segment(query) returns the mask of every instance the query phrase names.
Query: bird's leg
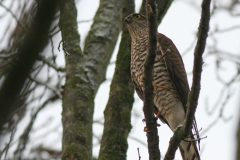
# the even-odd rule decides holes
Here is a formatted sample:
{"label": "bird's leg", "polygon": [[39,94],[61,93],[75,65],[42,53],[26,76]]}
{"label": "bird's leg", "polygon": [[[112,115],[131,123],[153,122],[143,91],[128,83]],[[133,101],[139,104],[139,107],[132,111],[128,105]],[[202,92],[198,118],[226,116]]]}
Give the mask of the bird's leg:
{"label": "bird's leg", "polygon": [[[168,90],[170,90],[170,88],[162,86],[155,84],[153,84],[154,86],[158,88],[162,88]],[[144,79],[142,78],[139,79],[141,80],[139,81],[144,82]],[[143,87],[143,84],[139,85],[142,87]],[[156,88],[154,88],[154,91],[156,91]]]}
{"label": "bird's leg", "polygon": [[156,85],[158,84],[153,84],[155,87],[160,88],[167,89],[165,90],[170,90],[170,88],[164,86]]}
{"label": "bird's leg", "polygon": [[[142,78],[139,79],[141,80],[139,81],[144,82],[144,79]],[[143,87],[143,84],[139,85],[142,87]]]}
{"label": "bird's leg", "polygon": [[147,127],[144,127],[144,132],[150,132],[148,129],[147,131]]}
{"label": "bird's leg", "polygon": [[[145,126],[143,131],[145,132],[149,132],[151,131],[147,130],[147,126],[146,128]],[[142,119],[142,122],[146,122],[146,120],[144,119]]]}
{"label": "bird's leg", "polygon": [[159,118],[161,114],[161,110],[160,112],[159,110],[156,116],[158,118]]}
{"label": "bird's leg", "polygon": [[[159,118],[161,114],[161,110],[160,112],[159,110],[156,116],[156,118]],[[160,127],[161,125],[157,123],[157,126]]]}

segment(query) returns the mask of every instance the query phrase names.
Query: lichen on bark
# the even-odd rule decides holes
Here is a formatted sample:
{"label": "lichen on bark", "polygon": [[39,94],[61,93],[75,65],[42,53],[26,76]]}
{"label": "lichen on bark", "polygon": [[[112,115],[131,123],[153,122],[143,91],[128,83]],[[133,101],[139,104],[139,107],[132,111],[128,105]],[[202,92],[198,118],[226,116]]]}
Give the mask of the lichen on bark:
{"label": "lichen on bark", "polygon": [[121,29],[121,20],[122,16],[121,12],[122,4],[122,0],[101,0],[100,5],[98,9],[94,18],[94,21],[89,32],[88,36],[86,37],[84,49],[84,53],[86,57],[86,61],[85,65],[90,82],[94,89],[94,96],[97,91],[99,86],[105,79],[106,70],[113,52],[119,34]]}
{"label": "lichen on bark", "polygon": [[[108,159],[121,160],[126,159],[126,155],[128,147],[127,139],[129,133],[131,129],[131,112],[134,99],[133,96],[134,91],[130,73],[131,48],[131,38],[129,34],[127,29],[126,24],[122,23],[122,36],[118,54],[117,57],[115,72],[113,78],[110,89],[110,94],[108,102],[104,112],[105,119],[103,136],[102,137],[101,146],[99,156],[99,160],[110,160]],[[134,0],[124,0],[123,9],[123,18],[130,14],[134,12]]]}
{"label": "lichen on bark", "polygon": [[61,29],[63,41],[65,49],[70,55],[65,57],[66,61],[66,82],[64,87],[63,98],[63,104],[62,119],[63,127],[62,150],[62,159],[79,159],[90,160],[92,156],[92,128],[93,106],[94,102],[93,91],[87,79],[86,75],[84,71],[84,59],[83,54],[80,47],[80,36],[78,32],[77,21],[77,11],[74,0],[63,0],[61,5],[60,18],[60,22],[59,24]]}
{"label": "lichen on bark", "polygon": [[60,22],[59,24],[61,29],[64,49],[64,50],[71,55],[65,57],[66,61],[66,81],[63,94],[63,107],[62,118],[63,128],[62,151],[63,149],[62,159],[81,159],[88,160],[92,159],[92,129],[94,105],[94,99],[99,86],[104,81],[106,70],[120,31],[121,5],[121,1],[117,0],[101,0],[100,5],[94,19],[94,21],[85,42],[84,52],[81,51],[80,44],[80,36],[78,32],[77,19],[77,11],[74,0],[63,0],[61,5],[60,18]]}

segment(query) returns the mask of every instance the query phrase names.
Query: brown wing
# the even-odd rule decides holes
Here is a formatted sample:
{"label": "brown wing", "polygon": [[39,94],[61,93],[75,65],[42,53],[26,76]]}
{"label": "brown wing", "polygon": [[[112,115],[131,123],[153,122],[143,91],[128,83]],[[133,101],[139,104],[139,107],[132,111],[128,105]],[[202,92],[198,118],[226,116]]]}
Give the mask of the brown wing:
{"label": "brown wing", "polygon": [[181,56],[178,51],[176,47],[173,42],[169,38],[164,35],[159,33],[158,36],[158,41],[160,46],[160,50],[162,55],[166,54],[164,57],[165,63],[167,67],[168,72],[171,79],[174,84],[176,89],[179,94],[181,100],[183,104],[185,110],[186,112],[186,107],[188,94],[190,90],[189,89],[188,80],[187,82],[187,77],[185,69]]}
{"label": "brown wing", "polygon": [[[187,107],[187,100],[189,92],[190,91],[188,83],[187,76],[182,58],[179,52],[174,44],[171,39],[162,34],[158,33],[158,42],[160,46],[160,50],[162,55],[164,55],[164,58],[167,69],[170,77],[180,97],[182,103],[186,113]],[[194,119],[193,127],[195,132],[195,133],[197,136],[198,139],[199,137],[199,132],[198,134],[197,124],[195,118]]]}

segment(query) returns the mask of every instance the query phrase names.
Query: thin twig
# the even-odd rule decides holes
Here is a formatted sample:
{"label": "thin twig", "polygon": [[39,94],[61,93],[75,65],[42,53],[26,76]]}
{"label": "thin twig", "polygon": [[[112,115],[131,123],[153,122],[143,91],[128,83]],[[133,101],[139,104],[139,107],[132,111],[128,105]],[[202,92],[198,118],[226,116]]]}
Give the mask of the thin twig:
{"label": "thin twig", "polygon": [[57,95],[58,95],[59,98],[62,98],[62,96],[60,92],[58,92],[60,91],[49,86],[45,83],[44,82],[40,82],[40,81],[29,76],[28,78],[32,81],[36,83],[44,86],[48,89],[52,91]]}
{"label": "thin twig", "polygon": [[17,159],[21,157],[22,153],[24,150],[29,139],[29,135],[31,131],[36,118],[39,112],[50,102],[57,101],[55,100],[59,99],[58,95],[54,94],[54,95],[45,101],[37,110],[32,116],[30,121],[28,125],[25,129],[25,130],[21,136],[20,135],[20,140],[17,148],[15,152],[14,153],[17,158]]}
{"label": "thin twig", "polygon": [[87,20],[76,21],[78,22],[76,23],[82,23],[94,21],[91,19]]}
{"label": "thin twig", "polygon": [[139,160],[141,160],[141,158],[139,148],[137,148],[138,152]]}
{"label": "thin twig", "polygon": [[26,27],[21,23],[13,12],[3,4],[0,2],[0,6],[1,6],[9,12],[12,16],[13,17],[14,17],[20,26],[27,32],[28,31]]}
{"label": "thin twig", "polygon": [[202,57],[205,47],[208,34],[210,17],[210,6],[211,0],[203,0],[202,5],[202,13],[200,23],[199,25],[198,38],[197,44],[195,48],[194,55],[193,79],[192,86],[190,93],[188,97],[187,110],[186,119],[184,124],[183,127],[179,127],[175,130],[174,134],[169,143],[170,143],[166,154],[164,160],[173,160],[175,156],[175,153],[181,141],[187,137],[191,131],[194,118],[194,115],[197,107],[199,94],[200,92],[200,84],[202,68],[202,61],[203,63]]}
{"label": "thin twig", "polygon": [[59,72],[64,72],[65,70],[65,68],[59,67],[58,67],[53,63],[52,63],[44,57],[43,56],[39,56],[38,59],[39,60],[40,60],[45,63],[52,68]]}

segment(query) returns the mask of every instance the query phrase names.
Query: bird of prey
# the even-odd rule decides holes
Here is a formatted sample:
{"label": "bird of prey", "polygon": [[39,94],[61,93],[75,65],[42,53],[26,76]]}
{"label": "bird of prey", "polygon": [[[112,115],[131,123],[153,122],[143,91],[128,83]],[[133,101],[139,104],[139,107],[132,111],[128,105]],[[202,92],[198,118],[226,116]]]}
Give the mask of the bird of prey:
{"label": "bird of prey", "polygon": [[[159,117],[162,122],[167,124],[173,132],[178,126],[179,126],[184,124],[185,116],[186,118],[187,102],[188,94],[190,90],[184,65],[182,58],[179,52],[174,44],[171,39],[160,33],[158,33],[157,38],[157,53],[154,64],[153,73],[154,99],[153,98],[155,112]],[[144,71],[144,63],[146,58],[148,45],[148,33],[147,18],[142,15],[137,13],[133,13],[126,17],[124,20],[127,24],[128,29],[132,39],[131,46],[131,76],[137,93],[139,97],[143,100],[143,85],[144,79],[143,75]],[[200,160],[198,149],[196,145],[196,141],[192,140],[194,138],[194,134],[192,132],[187,139],[182,140],[179,147],[183,160]],[[196,135],[199,137],[197,126],[195,118],[194,119],[193,128]]]}

